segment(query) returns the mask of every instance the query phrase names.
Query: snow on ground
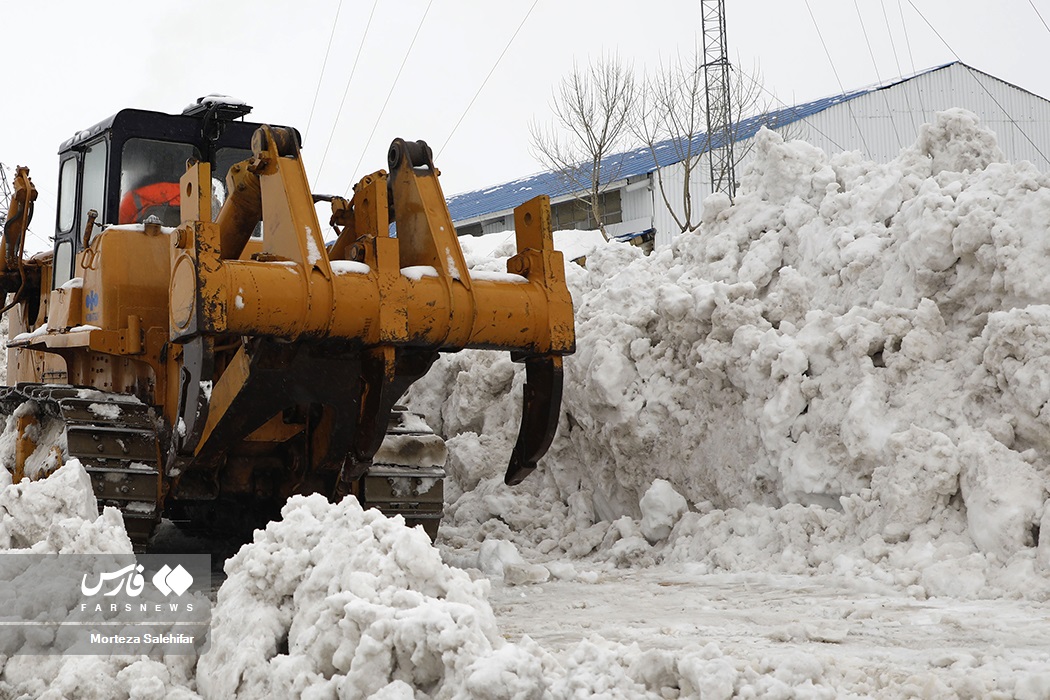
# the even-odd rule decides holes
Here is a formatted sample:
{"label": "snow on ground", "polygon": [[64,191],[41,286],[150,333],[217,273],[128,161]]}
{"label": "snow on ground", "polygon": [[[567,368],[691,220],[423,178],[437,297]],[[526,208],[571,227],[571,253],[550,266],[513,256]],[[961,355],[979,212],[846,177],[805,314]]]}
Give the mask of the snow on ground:
{"label": "snow on ground", "polygon": [[[1045,406],[1050,388],[1050,178],[1027,164],[1005,164],[992,136],[967,112],[941,114],[893,163],[875,165],[856,154],[828,155],[763,131],[733,206],[718,197],[707,200],[703,229],[646,258],[639,249],[615,243],[590,248],[586,266],[566,265],[576,309],[578,352],[566,361],[565,399],[559,434],[539,471],[514,489],[501,482],[520,416],[521,371],[505,354],[466,351],[445,357],[410,392],[410,402],[449,443],[446,516],[436,549],[417,531],[351,504],[299,497],[229,563],[219,591],[211,650],[198,660],[80,658],[33,665],[32,657],[1,658],[0,696],[87,697],[96,684],[98,697],[260,697],[494,698],[857,697],[1050,698],[1050,434]],[[86,542],[107,523],[77,497],[84,473],[71,463],[40,484],[9,486],[0,491],[0,543],[19,548]],[[464,242],[468,264],[498,273],[514,246],[482,240]]]}

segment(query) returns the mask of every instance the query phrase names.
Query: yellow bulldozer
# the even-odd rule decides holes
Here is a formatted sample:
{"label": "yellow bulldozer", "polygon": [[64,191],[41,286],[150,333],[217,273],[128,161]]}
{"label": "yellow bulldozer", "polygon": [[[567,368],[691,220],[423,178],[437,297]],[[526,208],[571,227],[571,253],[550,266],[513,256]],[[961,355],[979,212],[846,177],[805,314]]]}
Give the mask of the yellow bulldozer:
{"label": "yellow bulldozer", "polygon": [[[135,546],[144,547],[162,516],[192,529],[220,531],[273,518],[290,494],[320,492],[335,500],[349,495],[436,533],[442,510],[445,446],[420,417],[398,404],[410,384],[426,374],[440,353],[469,348],[509,350],[526,372],[520,429],[506,472],[506,483],[517,484],[532,471],[552,441],[560,411],[563,356],[574,351],[573,314],[561,254],[553,249],[548,199],[537,197],[514,210],[517,250],[504,273],[472,274],[465,263],[427,144],[395,139],[388,152],[388,167],[359,180],[350,199],[312,194],[302,162],[297,130],[244,121],[251,108],[235,100],[210,95],[175,115],[128,108],[77,134],[60,147],[57,215],[53,250],[26,257],[24,244],[37,193],[25,167],[17,170],[0,253],[0,277],[9,324],[7,386],[0,390],[0,407],[18,433],[9,466],[15,480],[43,477],[73,456],[84,463],[100,506],[118,506]],[[328,202],[332,239],[326,244],[317,211]]]}

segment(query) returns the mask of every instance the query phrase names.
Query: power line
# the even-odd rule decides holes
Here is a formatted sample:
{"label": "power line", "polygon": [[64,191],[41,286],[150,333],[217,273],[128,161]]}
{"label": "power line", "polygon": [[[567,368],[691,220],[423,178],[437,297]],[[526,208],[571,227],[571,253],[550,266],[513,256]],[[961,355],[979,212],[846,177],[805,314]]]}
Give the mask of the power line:
{"label": "power line", "polygon": [[[917,73],[914,58],[912,51],[908,29],[908,25],[904,15],[901,0],[897,0],[898,9],[905,37],[905,40],[911,66],[911,72],[913,75]],[[922,90],[916,88],[916,93],[920,104],[920,108],[922,112],[922,119],[925,120],[927,111],[924,104]]]}
{"label": "power line", "polygon": [[1029,0],[1029,3],[1036,14],[1039,18],[1045,28],[1050,32],[1050,27],[1044,19],[1032,0]]}
{"label": "power line", "polygon": [[[893,31],[888,16],[885,5],[885,0],[880,0],[880,4],[892,50],[897,70],[897,77],[902,78],[904,74],[900,62],[893,35]],[[903,90],[903,94],[906,102],[912,128],[916,128],[914,110],[911,103],[908,89],[906,86]]]}
{"label": "power line", "polygon": [[[392,83],[382,107],[363,149],[360,157],[354,169],[354,173],[357,173],[365,157],[368,148],[380,122],[405,65],[411,53],[427,15],[434,1],[430,0],[421,18],[397,73]],[[344,196],[349,193],[354,183],[353,178],[344,192]]]}
{"label": "power line", "polygon": [[339,0],[336,10],[335,17],[332,24],[332,28],[321,70],[319,76],[314,98],[311,107],[304,136],[308,138],[324,74],[327,64],[338,23],[338,19],[342,4],[342,0]]}
{"label": "power line", "polygon": [[355,59],[345,85],[344,90],[331,131],[315,175],[316,182],[319,178],[325,162],[344,107],[351,83],[357,67],[361,53],[363,49],[376,8],[379,0],[374,0],[358,49]]}
{"label": "power line", "polygon": [[[785,108],[793,110],[798,105],[789,105],[779,98],[776,94],[771,92],[762,85],[757,79],[730,65],[731,70],[736,71],[740,76],[748,78],[761,91],[768,95]],[[845,147],[836,141],[828,134],[819,129],[814,123],[807,122],[807,126],[815,131],[825,138],[840,150],[845,151]]]}
{"label": "power line", "polygon": [[532,5],[527,12],[517,27],[504,48],[474,95],[454,126],[448,137],[438,150],[437,155],[439,158],[448,142],[450,141],[468,112],[484,88],[493,73],[507,52],[516,37],[538,3],[538,0],[534,0]]}
{"label": "power line", "polygon": [[[862,15],[857,0],[854,0],[854,4],[865,40],[872,60],[876,76],[879,84],[884,84],[879,71],[876,59],[873,51]],[[903,148],[903,143],[897,128],[886,92],[882,90],[882,96],[887,110],[887,114],[898,143],[898,148]]]}
{"label": "power line", "polygon": [[[809,3],[809,0],[805,0],[806,6],[820,41],[823,47],[839,86],[842,94],[846,94],[844,87],[818,25]],[[870,153],[862,130],[850,103],[846,101],[847,108],[854,123],[864,148],[866,152]]]}
{"label": "power line", "polygon": [[937,37],[945,46],[966,69],[977,84],[996,105],[1021,134],[1024,138],[1043,159],[1049,163],[1050,161],[1028,135],[1019,123],[1015,120],[978,77],[974,74],[973,69],[964,63],[958,54],[947,42],[930,22],[915,6],[912,0],[907,0],[909,4],[912,8],[934,33]]}

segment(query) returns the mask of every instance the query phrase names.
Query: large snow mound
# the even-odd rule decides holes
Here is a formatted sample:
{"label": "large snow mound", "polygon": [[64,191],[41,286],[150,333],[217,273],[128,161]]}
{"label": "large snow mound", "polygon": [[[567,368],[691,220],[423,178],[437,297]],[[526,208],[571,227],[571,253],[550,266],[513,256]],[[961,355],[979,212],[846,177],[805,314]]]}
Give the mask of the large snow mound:
{"label": "large snow mound", "polygon": [[[965,110],[952,110],[922,128],[916,143],[887,165],[870,162],[853,152],[830,157],[810,145],[761,132],[734,204],[717,195],[706,200],[702,229],[647,257],[634,247],[611,244],[592,250],[585,269],[567,266],[576,311],[577,353],[568,358],[560,431],[540,471],[515,491],[502,486],[494,455],[509,455],[518,421],[522,374],[506,357],[474,351],[449,356],[412,390],[412,403],[449,439],[451,484],[446,533],[450,554],[463,566],[484,538],[514,539],[531,560],[592,554],[621,563],[682,559],[728,570],[900,566],[899,581],[915,581],[915,569],[926,572],[927,594],[1050,596],[1045,574],[1050,562],[1050,429],[1045,405],[1050,393],[1050,178],[1027,163],[1004,164],[993,135]],[[642,496],[661,479],[692,506],[654,530],[652,507],[644,522]],[[962,582],[944,573],[955,565],[968,572]]]}

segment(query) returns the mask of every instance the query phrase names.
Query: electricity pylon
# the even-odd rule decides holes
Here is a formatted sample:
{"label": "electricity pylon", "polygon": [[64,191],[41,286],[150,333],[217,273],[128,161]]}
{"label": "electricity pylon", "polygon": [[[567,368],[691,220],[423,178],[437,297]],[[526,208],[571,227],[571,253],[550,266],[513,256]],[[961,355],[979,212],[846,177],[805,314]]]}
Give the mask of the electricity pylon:
{"label": "electricity pylon", "polygon": [[732,200],[735,194],[735,185],[732,114],[730,99],[729,66],[725,28],[725,17],[724,0],[700,0],[702,19],[705,79],[707,129],[709,144],[709,157],[712,192],[725,192]]}

